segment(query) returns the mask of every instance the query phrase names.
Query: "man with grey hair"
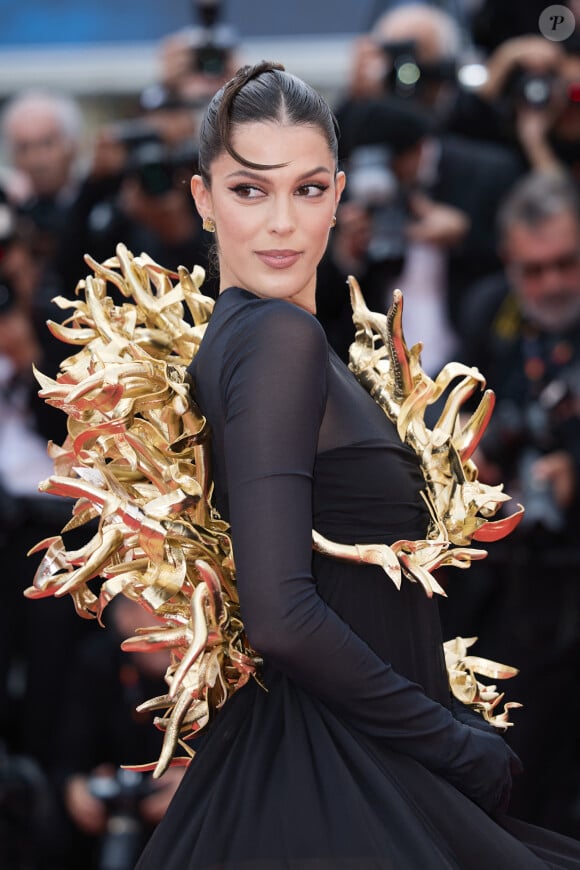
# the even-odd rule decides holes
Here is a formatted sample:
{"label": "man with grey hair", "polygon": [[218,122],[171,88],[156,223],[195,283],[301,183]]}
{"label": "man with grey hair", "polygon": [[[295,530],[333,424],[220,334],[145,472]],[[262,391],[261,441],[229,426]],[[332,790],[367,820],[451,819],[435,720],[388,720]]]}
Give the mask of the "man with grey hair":
{"label": "man with grey hair", "polygon": [[463,35],[457,20],[449,13],[426,2],[411,2],[388,9],[377,18],[369,32],[357,40],[353,57],[348,97],[359,99],[374,98],[388,95],[397,96],[417,102],[444,118],[456,93],[456,66],[462,49]]}
{"label": "man with grey hair", "polygon": [[22,91],[11,99],[3,110],[0,129],[2,148],[10,169],[14,170],[23,180],[21,201],[13,203],[31,219],[38,232],[41,252],[48,256],[52,254],[55,236],[60,232],[66,209],[75,195],[78,181],[77,170],[83,135],[83,118],[79,107],[74,99],[68,95],[38,90]]}
{"label": "man with grey hair", "polygon": [[506,275],[523,314],[530,321],[549,333],[566,332],[580,322],[580,203],[573,185],[567,177],[541,173],[529,176],[516,187],[499,212],[498,223],[503,255],[506,265]]}
{"label": "man with grey hair", "polygon": [[[553,346],[564,340],[574,346],[576,333],[580,333],[580,201],[575,188],[566,175],[558,173],[529,173],[518,182],[504,201],[498,213],[499,250],[504,264],[503,272],[473,287],[464,308],[462,327],[465,359],[478,365],[485,373],[499,396],[507,389],[505,354],[515,354],[509,370],[514,373],[523,366],[529,355],[524,346],[526,338],[533,334],[536,352],[540,350],[540,345]],[[547,362],[539,368],[546,377],[551,366]],[[560,362],[568,364],[572,358],[568,352]],[[498,369],[497,385],[493,374]],[[526,391],[519,390],[517,395],[523,395]]]}
{"label": "man with grey hair", "polygon": [[496,406],[478,458],[481,479],[488,483],[504,482],[508,493],[527,510],[508,547],[492,547],[487,562],[476,565],[473,576],[462,588],[452,578],[448,589],[451,606],[442,608],[446,632],[472,633],[480,636],[479,653],[516,665],[521,673],[508,685],[509,696],[525,705],[507,739],[524,763],[525,773],[515,785],[510,810],[520,818],[576,836],[580,835],[577,805],[580,790],[579,707],[577,688],[580,674],[580,548],[578,536],[580,517],[580,206],[572,183],[561,173],[533,173],[522,178],[507,197],[499,213],[499,233],[504,272],[474,288],[464,312],[462,360],[481,369],[496,396]]}

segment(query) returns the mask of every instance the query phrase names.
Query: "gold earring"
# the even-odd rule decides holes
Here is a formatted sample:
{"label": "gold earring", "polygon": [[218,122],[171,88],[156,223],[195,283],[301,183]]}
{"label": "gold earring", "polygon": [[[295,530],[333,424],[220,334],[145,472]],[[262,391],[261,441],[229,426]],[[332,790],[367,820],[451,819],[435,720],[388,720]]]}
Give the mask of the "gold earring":
{"label": "gold earring", "polygon": [[330,227],[333,228],[336,226],[337,220],[336,215],[334,215],[331,221]]}
{"label": "gold earring", "polygon": [[216,229],[215,221],[210,217],[204,217],[202,226],[204,230],[210,233],[214,233]]}

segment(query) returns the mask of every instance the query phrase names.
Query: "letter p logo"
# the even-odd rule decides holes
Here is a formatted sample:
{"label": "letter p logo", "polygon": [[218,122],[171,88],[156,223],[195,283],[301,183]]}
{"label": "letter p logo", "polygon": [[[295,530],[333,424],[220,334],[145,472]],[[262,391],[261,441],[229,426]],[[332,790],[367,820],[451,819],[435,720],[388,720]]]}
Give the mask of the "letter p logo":
{"label": "letter p logo", "polygon": [[543,10],[538,21],[538,26],[540,31],[543,36],[552,41],[562,41],[570,37],[573,33],[575,29],[575,18],[573,12],[565,6],[559,5],[552,5]]}

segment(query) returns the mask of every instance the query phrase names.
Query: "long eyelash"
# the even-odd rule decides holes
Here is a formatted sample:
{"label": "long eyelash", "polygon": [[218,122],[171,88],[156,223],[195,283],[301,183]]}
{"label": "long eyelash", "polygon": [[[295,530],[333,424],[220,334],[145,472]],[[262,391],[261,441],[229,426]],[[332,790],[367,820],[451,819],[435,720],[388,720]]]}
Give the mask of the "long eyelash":
{"label": "long eyelash", "polygon": [[[262,190],[255,184],[241,183],[228,188],[234,193],[251,191],[252,190]],[[323,192],[329,189],[329,185],[319,182],[314,182],[310,183],[304,184],[298,189],[305,189],[311,187],[315,188]]]}
{"label": "long eyelash", "polygon": [[256,184],[241,183],[229,188],[233,192],[237,192],[254,190],[256,189],[261,190]]}

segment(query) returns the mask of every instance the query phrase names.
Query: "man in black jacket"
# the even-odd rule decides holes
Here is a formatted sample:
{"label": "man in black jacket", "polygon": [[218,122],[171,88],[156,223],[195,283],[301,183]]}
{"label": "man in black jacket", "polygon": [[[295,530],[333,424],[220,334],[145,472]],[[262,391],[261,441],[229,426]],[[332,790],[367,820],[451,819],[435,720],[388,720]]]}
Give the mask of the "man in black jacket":
{"label": "man in black jacket", "polygon": [[568,179],[560,174],[533,174],[521,180],[504,204],[498,218],[505,271],[474,288],[464,313],[462,361],[478,366],[496,394],[496,409],[477,458],[481,478],[488,483],[504,482],[508,493],[527,508],[522,522],[505,547],[492,546],[487,563],[478,563],[462,585],[450,577],[449,604],[442,607],[447,631],[480,635],[479,652],[521,668],[521,672],[509,685],[509,696],[525,704],[507,738],[524,763],[525,774],[514,788],[513,813],[531,821],[577,835],[580,829],[577,807],[580,770],[577,735],[580,722],[576,688],[580,674],[580,548],[578,544],[578,522],[580,518],[580,207]]}
{"label": "man in black jacket", "polygon": [[499,270],[495,225],[496,213],[500,202],[520,174],[520,165],[505,149],[442,133],[425,109],[408,101],[382,97],[357,100],[343,105],[339,119],[346,133],[342,152],[348,180],[345,198],[339,209],[337,226],[321,271],[317,290],[319,316],[334,347],[344,357],[353,338],[347,294],[340,295],[343,274],[356,274],[371,309],[386,311],[394,287],[400,287],[405,294],[407,330],[411,341],[424,341],[424,367],[432,375],[457,352],[459,319],[467,291],[476,280]]}

